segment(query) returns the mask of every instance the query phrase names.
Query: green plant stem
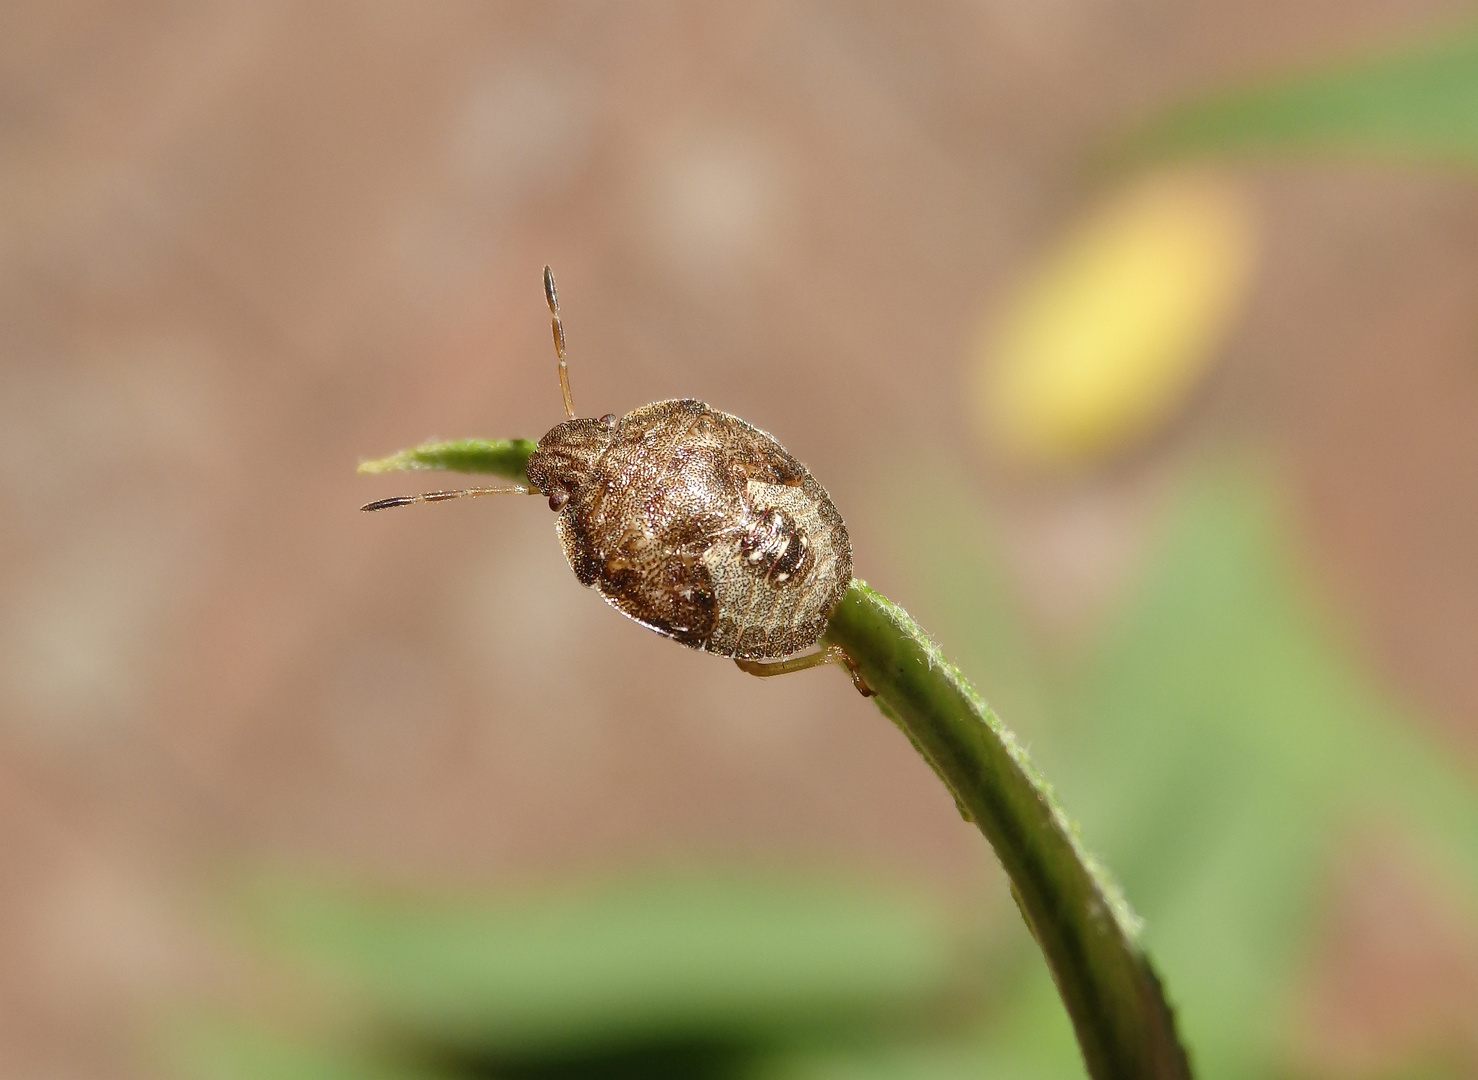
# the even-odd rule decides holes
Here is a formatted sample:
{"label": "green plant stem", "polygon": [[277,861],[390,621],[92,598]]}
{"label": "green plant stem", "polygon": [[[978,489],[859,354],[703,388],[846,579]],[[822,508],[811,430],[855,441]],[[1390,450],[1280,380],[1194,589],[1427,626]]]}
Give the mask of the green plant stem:
{"label": "green plant stem", "polygon": [[1157,977],[1135,940],[1136,921],[1116,888],[1081,847],[1072,824],[1011,733],[906,612],[858,580],[854,582],[831,620],[825,639],[847,650],[876,696],[877,707],[899,727],[949,788],[962,811],[988,839],[1009,876],[1017,904],[1046,958],[1073,1023],[1090,1075],[1096,1080],[1135,1080],[1190,1077],[1190,1069]]}
{"label": "green plant stem", "polygon": [[[962,812],[984,833],[1008,874],[1019,909],[1043,952],[1075,1029],[1089,1073],[1096,1080],[1187,1080],[1192,1075],[1159,981],[1136,941],[1136,920],[1113,883],[1082,848],[1071,823],[1015,738],[907,613],[860,581],[854,581],[831,620],[824,639],[842,647],[856,662],[880,709],[901,729],[950,790]],[[364,472],[435,469],[495,474],[526,482],[525,466],[535,444],[527,440],[462,441],[426,444],[359,467]]]}
{"label": "green plant stem", "polygon": [[495,474],[527,483],[526,464],[536,447],[534,442],[526,439],[498,440],[463,439],[443,442],[429,442],[380,459],[362,462],[358,468],[359,473],[374,474],[404,471],[427,471],[440,470],[467,473]]}

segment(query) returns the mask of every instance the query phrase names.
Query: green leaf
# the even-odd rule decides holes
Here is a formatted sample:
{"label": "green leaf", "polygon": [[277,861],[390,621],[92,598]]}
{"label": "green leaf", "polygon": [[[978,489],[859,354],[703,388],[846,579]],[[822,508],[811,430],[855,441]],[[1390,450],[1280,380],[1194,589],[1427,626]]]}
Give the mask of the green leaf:
{"label": "green leaf", "polygon": [[1373,685],[1307,591],[1274,488],[1253,469],[1206,470],[1183,494],[1178,517],[1139,595],[1105,635],[1105,644],[1069,709],[1080,740],[1065,775],[1097,774],[1104,805],[1115,805],[1118,829],[1105,845],[1146,907],[1156,953],[1174,979],[1188,1036],[1222,1076],[1273,1069],[1332,857],[1360,825],[1399,830],[1443,851],[1442,866],[1472,884],[1478,858],[1478,803],[1471,781],[1423,735],[1421,726]]}
{"label": "green leaf", "polygon": [[421,1066],[400,1065],[378,1056],[319,1042],[309,1044],[236,1021],[211,1018],[197,1018],[179,1023],[166,1034],[161,1049],[163,1073],[186,1080],[450,1080],[454,1074]]}
{"label": "green leaf", "polygon": [[1179,106],[1126,138],[1110,152],[1110,160],[1125,163],[1195,156],[1281,152],[1473,165],[1478,162],[1478,31],[1464,30],[1390,52],[1215,95]]}
{"label": "green leaf", "polygon": [[915,1020],[962,987],[962,961],[974,959],[935,905],[918,897],[830,881],[807,882],[728,874],[644,878],[490,899],[371,894],[286,881],[260,882],[247,899],[250,919],[269,945],[329,977],[369,1010],[377,1026],[422,1041],[492,1058],[524,1058],[595,1053],[602,1047],[692,1043],[735,1045],[781,1041],[807,1032]]}
{"label": "green leaf", "polygon": [[1090,1075],[1097,1080],[1191,1076],[1158,978],[1136,941],[1137,922],[1117,888],[1079,843],[1076,829],[1015,738],[907,613],[860,582],[854,582],[833,617],[825,637],[844,648],[858,665],[882,712],[896,723],[953,794],[959,806],[989,840],[1011,881],[1014,896],[1047,961],[1073,1024]]}
{"label": "green leaf", "polygon": [[359,473],[374,474],[401,471],[427,471],[440,470],[467,473],[492,474],[527,483],[526,464],[536,448],[536,442],[527,439],[497,440],[462,439],[442,442],[429,442],[380,459],[362,462],[358,468]]}

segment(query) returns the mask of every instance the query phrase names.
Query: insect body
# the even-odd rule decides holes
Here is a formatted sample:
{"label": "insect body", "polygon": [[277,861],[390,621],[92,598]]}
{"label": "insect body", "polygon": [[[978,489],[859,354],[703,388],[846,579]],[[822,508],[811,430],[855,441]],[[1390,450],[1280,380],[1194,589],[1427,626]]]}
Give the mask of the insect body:
{"label": "insect body", "polygon": [[850,658],[834,646],[806,656],[792,656],[818,642],[852,580],[852,554],[846,527],[826,491],[771,435],[694,399],[661,401],[621,417],[575,418],[569,385],[564,336],[552,274],[546,266],[545,283],[568,419],[541,437],[526,467],[530,488],[475,488],[380,500],[364,510],[494,493],[541,494],[558,514],[557,531],[576,577],[628,617],[685,645],[734,658],[743,670],[762,675],[780,674],[834,661],[847,665],[859,690],[869,693]]}
{"label": "insect body", "polygon": [[687,645],[727,656],[753,660],[786,657],[813,645],[851,582],[851,547],[844,523],[821,485],[768,434],[693,399],[648,404],[619,420],[568,420],[545,435],[528,464],[528,478],[559,510],[558,533],[577,578],[629,617]]}

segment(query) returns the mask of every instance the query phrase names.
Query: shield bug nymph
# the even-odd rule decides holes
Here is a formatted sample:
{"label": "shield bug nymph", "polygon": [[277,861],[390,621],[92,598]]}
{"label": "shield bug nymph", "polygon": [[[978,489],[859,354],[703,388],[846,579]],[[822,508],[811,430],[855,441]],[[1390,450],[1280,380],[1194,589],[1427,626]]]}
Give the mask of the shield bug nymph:
{"label": "shield bug nymph", "polygon": [[836,645],[798,656],[820,639],[852,579],[851,545],[844,522],[822,485],[769,434],[693,398],[656,402],[619,417],[576,418],[570,387],[564,333],[552,271],[546,266],[544,277],[566,419],[544,435],[527,464],[528,487],[480,487],[384,499],[365,505],[367,510],[491,494],[541,494],[557,514],[557,532],[576,577],[626,616],[685,645],[732,658],[742,670],[759,676],[779,675],[827,663],[843,663],[860,692],[870,693],[850,658]]}

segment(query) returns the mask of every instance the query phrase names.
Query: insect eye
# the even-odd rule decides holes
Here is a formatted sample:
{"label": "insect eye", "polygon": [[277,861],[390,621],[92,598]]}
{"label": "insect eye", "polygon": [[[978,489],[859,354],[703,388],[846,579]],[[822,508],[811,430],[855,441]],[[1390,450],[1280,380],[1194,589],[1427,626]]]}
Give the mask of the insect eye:
{"label": "insect eye", "polygon": [[569,501],[570,495],[567,489],[560,485],[556,485],[550,489],[548,497],[548,502],[550,509],[557,512],[563,508]]}
{"label": "insect eye", "polygon": [[608,413],[600,418],[600,422],[605,429],[613,431],[617,424],[617,417],[612,413]]}

